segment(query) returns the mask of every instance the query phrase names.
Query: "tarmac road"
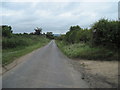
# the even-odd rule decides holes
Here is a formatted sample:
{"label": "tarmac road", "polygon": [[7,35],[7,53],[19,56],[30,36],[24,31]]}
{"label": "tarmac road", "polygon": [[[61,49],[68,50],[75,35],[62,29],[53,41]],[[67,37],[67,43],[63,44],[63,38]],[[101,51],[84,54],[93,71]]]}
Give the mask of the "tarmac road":
{"label": "tarmac road", "polygon": [[83,80],[81,78],[81,74],[73,69],[74,68],[70,66],[68,62],[69,59],[64,55],[61,52],[56,45],[54,40],[52,40],[48,45],[44,46],[44,47],[37,50],[29,56],[26,56],[22,62],[18,65],[9,71],[5,73],[4,74],[2,78],[2,84],[3,88],[88,88],[88,87],[87,83]]}

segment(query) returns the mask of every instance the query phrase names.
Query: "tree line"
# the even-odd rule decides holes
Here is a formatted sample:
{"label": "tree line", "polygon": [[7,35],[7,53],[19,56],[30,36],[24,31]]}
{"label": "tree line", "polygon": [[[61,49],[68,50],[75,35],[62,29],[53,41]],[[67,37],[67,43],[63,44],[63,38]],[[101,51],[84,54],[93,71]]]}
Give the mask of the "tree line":
{"label": "tree line", "polygon": [[48,40],[49,39],[53,39],[53,33],[52,32],[48,32],[45,34],[46,33],[42,33],[42,28],[38,28],[38,27],[34,29],[35,31],[31,33],[24,33],[26,32],[22,33],[13,33],[12,27],[7,25],[2,25],[1,27],[0,25],[0,29],[2,32],[2,49],[7,49],[11,48],[9,49],[14,48],[23,47],[33,45],[36,43],[40,42],[44,42]]}
{"label": "tree line", "polygon": [[112,48],[116,48],[117,50],[119,43],[120,45],[120,30],[119,32],[120,28],[120,23],[119,21],[115,21],[106,19],[100,19],[100,20],[96,22],[92,25],[90,29],[84,28],[86,29],[81,28],[79,25],[75,26],[71,26],[69,30],[65,35],[62,35],[57,39],[62,40],[63,40],[67,42],[72,44],[81,42],[86,43],[87,43],[92,46],[103,46]]}
{"label": "tree line", "polygon": [[0,26],[2,30],[2,36],[4,37],[8,37],[9,38],[15,35],[19,36],[24,35],[36,35],[43,36],[50,39],[54,39],[53,33],[52,32],[48,32],[45,34],[44,32],[42,35],[42,28],[40,28],[38,27],[34,29],[34,32],[28,33],[24,32],[23,34],[21,33],[16,33],[18,34],[13,33],[12,27],[7,25],[4,25]]}

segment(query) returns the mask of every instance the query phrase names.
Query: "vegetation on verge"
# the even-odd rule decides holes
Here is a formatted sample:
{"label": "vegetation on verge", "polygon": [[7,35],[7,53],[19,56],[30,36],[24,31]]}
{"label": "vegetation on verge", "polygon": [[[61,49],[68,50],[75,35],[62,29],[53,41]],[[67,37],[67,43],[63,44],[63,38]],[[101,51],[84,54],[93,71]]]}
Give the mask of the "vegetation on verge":
{"label": "vegetation on verge", "polygon": [[90,59],[97,60],[107,60],[105,59],[110,60],[117,60],[118,53],[115,51],[110,50],[103,47],[92,47],[87,44],[83,43],[80,43],[70,44],[63,41],[56,41],[56,42],[58,46],[64,54],[71,58],[75,58],[86,59],[92,60]]}
{"label": "vegetation on verge", "polygon": [[12,29],[11,26],[2,26],[2,65],[6,65],[10,63],[16,59],[17,58],[30,52],[47,44],[50,41],[47,37],[46,39],[46,36],[42,35],[41,32],[42,29],[39,30],[39,28],[35,29],[35,33],[33,34],[24,33],[22,34],[16,34],[12,33]]}
{"label": "vegetation on verge", "polygon": [[[33,40],[31,39],[30,43],[26,43],[30,45],[26,45],[15,47],[17,48],[12,48],[10,49],[11,48],[7,49],[3,49],[2,52],[2,64],[5,65],[10,63],[16,59],[17,58],[30,52],[45,45],[51,40],[45,39],[47,38],[41,37],[41,38],[36,36],[36,37],[35,36]],[[27,41],[27,38],[24,39]],[[36,43],[34,40],[36,39]]]}
{"label": "vegetation on verge", "polygon": [[120,42],[119,40],[120,36],[120,31],[119,33],[120,26],[120,22],[118,21],[111,21],[106,19],[102,19],[97,22],[96,22],[92,25],[90,29],[84,29],[77,25],[78,26],[71,26],[69,30],[65,35],[61,35],[61,36],[57,38],[57,44],[60,49],[69,57],[75,58],[92,59],[99,59],[114,60],[118,60],[118,54],[119,50],[118,46]]}

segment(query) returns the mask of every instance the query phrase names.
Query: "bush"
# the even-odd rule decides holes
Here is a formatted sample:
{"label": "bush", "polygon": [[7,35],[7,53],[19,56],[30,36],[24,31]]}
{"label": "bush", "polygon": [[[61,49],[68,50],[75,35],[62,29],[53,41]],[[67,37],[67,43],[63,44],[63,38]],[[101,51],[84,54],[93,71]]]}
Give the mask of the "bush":
{"label": "bush", "polygon": [[12,35],[12,27],[11,26],[3,25],[2,28],[2,36],[7,37],[11,37]]}
{"label": "bush", "polygon": [[115,48],[117,47],[119,43],[117,42],[119,42],[120,34],[119,30],[120,26],[120,22],[118,21],[110,21],[106,19],[102,19],[98,21],[99,22],[94,23],[91,29],[93,30],[93,44],[97,46],[99,45],[108,46],[108,47],[111,46]]}

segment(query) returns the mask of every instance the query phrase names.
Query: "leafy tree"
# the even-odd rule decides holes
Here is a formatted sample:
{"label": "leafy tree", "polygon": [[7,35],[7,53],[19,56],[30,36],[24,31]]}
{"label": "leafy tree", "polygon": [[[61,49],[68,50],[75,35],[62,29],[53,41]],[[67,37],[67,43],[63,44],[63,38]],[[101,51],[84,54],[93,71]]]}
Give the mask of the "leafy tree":
{"label": "leafy tree", "polygon": [[36,36],[37,35],[41,35],[42,29],[43,28],[38,28],[38,27],[34,29],[35,31]]}
{"label": "leafy tree", "polygon": [[74,43],[77,42],[76,39],[77,41],[76,36],[78,31],[81,30],[81,27],[77,25],[78,26],[71,26],[69,30],[71,30],[67,32],[65,38],[66,41],[70,43]]}
{"label": "leafy tree", "polygon": [[96,45],[101,45],[108,46],[111,47],[109,46],[113,47],[112,46],[116,47],[118,44],[118,43],[120,36],[120,32],[118,31],[120,27],[120,22],[118,21],[110,21],[107,19],[102,19],[98,21],[99,22],[94,23],[93,27],[92,25],[93,37],[93,44]]}
{"label": "leafy tree", "polygon": [[69,36],[69,40],[71,44],[72,42],[72,44],[76,42],[76,37],[77,31],[73,30],[73,32],[72,30]]}
{"label": "leafy tree", "polygon": [[76,43],[81,42],[81,41],[86,43],[86,42],[90,40],[90,30],[86,29],[82,29],[81,27],[77,25],[78,26],[72,26],[70,27],[70,31],[67,32],[65,38],[66,41],[70,43]]}
{"label": "leafy tree", "polygon": [[29,34],[24,32],[23,35],[27,35]]}
{"label": "leafy tree", "polygon": [[11,37],[12,35],[12,31],[13,33],[12,28],[11,26],[3,25],[2,26],[2,36],[7,37]]}
{"label": "leafy tree", "polygon": [[81,27],[77,25],[78,26],[72,26],[70,27],[70,31],[75,30],[80,30],[81,28]]}
{"label": "leafy tree", "polygon": [[78,31],[76,35],[76,42],[85,42],[85,43],[89,41],[90,41],[91,37],[90,39],[91,35],[90,30],[86,29],[82,29]]}
{"label": "leafy tree", "polygon": [[47,38],[54,39],[53,33],[51,32],[47,32],[46,35]]}

